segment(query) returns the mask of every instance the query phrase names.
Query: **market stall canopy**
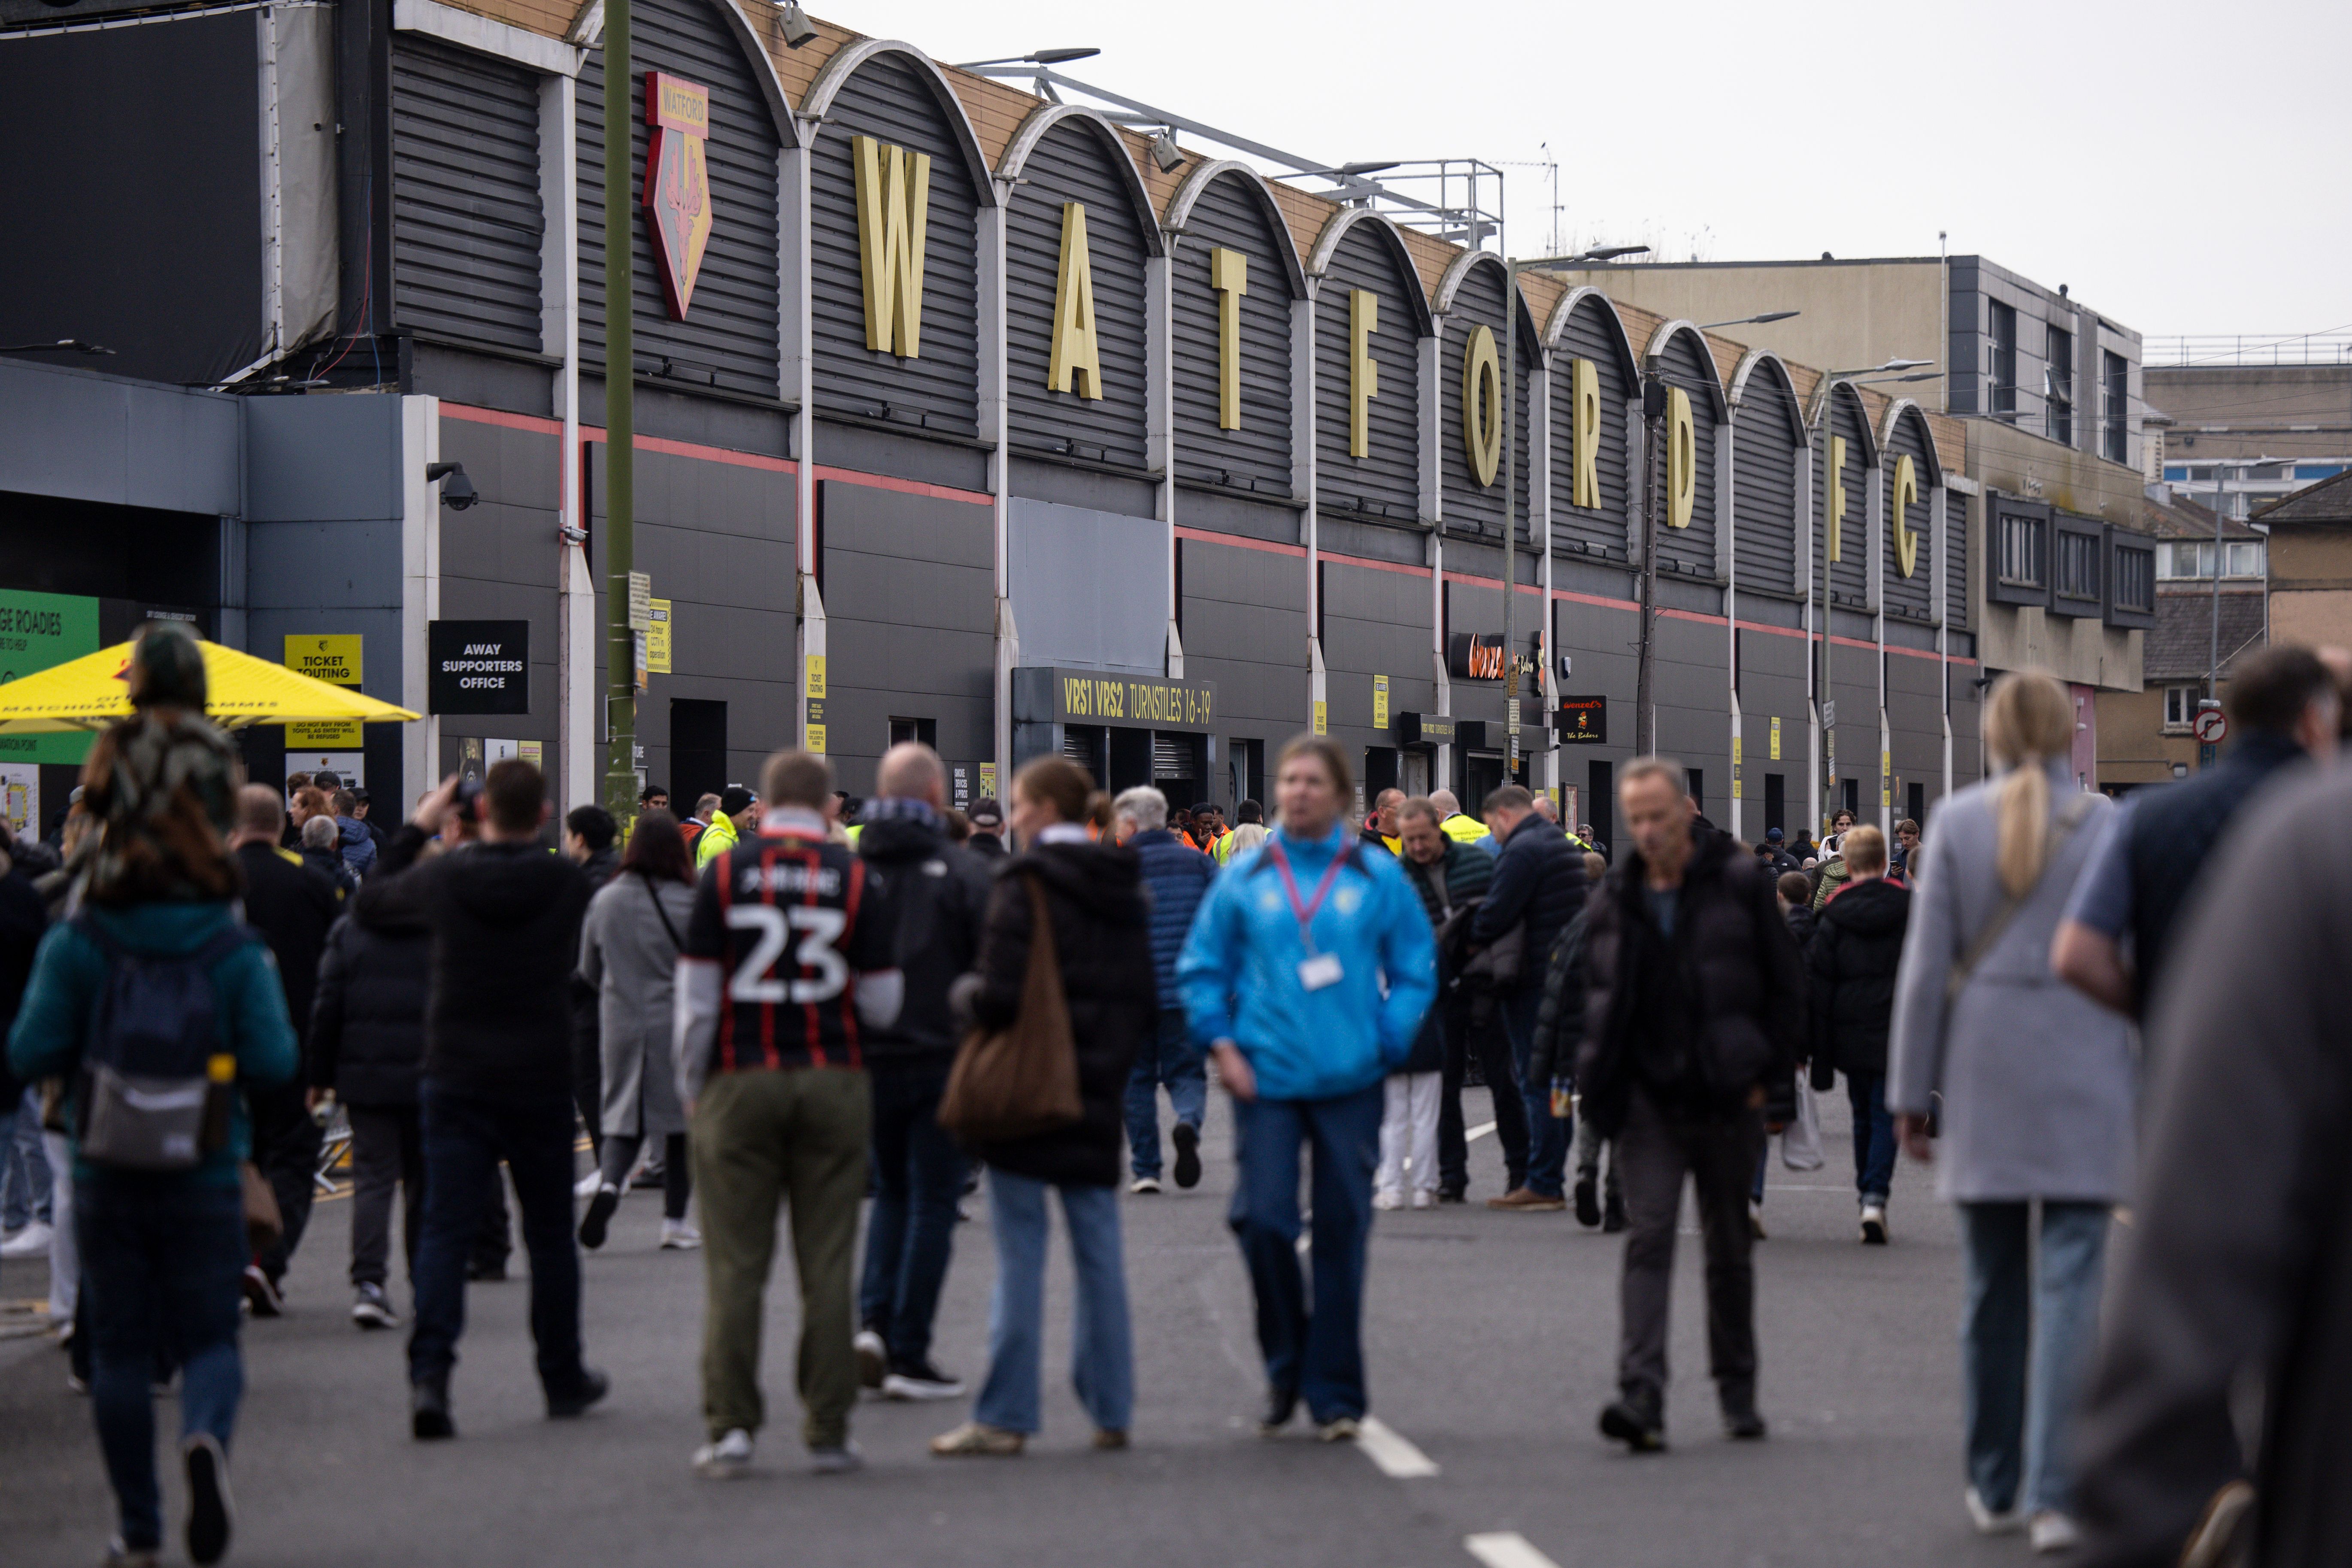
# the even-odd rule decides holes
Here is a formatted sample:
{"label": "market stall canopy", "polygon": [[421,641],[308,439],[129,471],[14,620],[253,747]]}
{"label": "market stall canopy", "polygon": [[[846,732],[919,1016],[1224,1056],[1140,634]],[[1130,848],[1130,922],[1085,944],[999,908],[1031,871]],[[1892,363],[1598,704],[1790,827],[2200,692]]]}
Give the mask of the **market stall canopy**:
{"label": "market stall canopy", "polygon": [[[388,721],[417,720],[420,715],[211,641],[203,641],[209,718],[225,728],[302,721]],[[126,641],[0,686],[0,734],[47,734],[99,731],[131,713],[124,679],[133,645]]]}

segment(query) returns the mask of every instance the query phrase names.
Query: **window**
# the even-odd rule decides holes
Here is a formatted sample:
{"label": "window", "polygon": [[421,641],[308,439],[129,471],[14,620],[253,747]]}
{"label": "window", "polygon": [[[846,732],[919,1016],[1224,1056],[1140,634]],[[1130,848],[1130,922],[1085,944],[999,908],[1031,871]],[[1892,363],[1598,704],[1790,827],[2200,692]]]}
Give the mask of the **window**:
{"label": "window", "polygon": [[2102,393],[2103,453],[2111,462],[2126,462],[2129,362],[2116,353],[2102,351]]}
{"label": "window", "polygon": [[2100,567],[2101,540],[2097,534],[2063,530],[2058,535],[2057,593],[2066,598],[2091,600],[2099,598],[2102,592],[2102,575]]}
{"label": "window", "polygon": [[2344,471],[2345,465],[2331,463],[2316,464],[2300,464],[2295,467],[2294,477],[2297,480],[2313,480],[2333,477]]}
{"label": "window", "polygon": [[2264,575],[2265,544],[2262,542],[2231,542],[2226,544],[2223,566],[2224,575],[2230,577],[2259,577]]}
{"label": "window", "polygon": [[929,718],[907,718],[892,717],[887,721],[891,745],[911,742],[918,742],[936,749],[937,736],[937,720]]}
{"label": "window", "polygon": [[2202,689],[2196,685],[2176,685],[2164,688],[2164,729],[2168,731],[2190,731],[2199,710]]}
{"label": "window", "polygon": [[2053,325],[2048,328],[2045,377],[2045,405],[2048,435],[2053,439],[2071,447],[2073,440],[2074,370],[2074,335]]}
{"label": "window", "polygon": [[2036,588],[2046,584],[2043,552],[2046,525],[2043,520],[2028,515],[2004,513],[2000,515],[1999,574],[2001,583]]}
{"label": "window", "polygon": [[2167,465],[2164,469],[2164,479],[2169,482],[2186,482],[2189,478],[2189,468],[2185,465]]}
{"label": "window", "polygon": [[2145,614],[2153,613],[2154,556],[2147,549],[2118,546],[2116,554],[2115,603],[2117,610]]}
{"label": "window", "polygon": [[2193,580],[2210,576],[2210,545],[2194,542],[2176,542],[2159,546],[2159,575],[2166,580]]}
{"label": "window", "polygon": [[1997,300],[1988,300],[1990,351],[1990,412],[1996,416],[2016,413],[2017,331],[2015,308]]}

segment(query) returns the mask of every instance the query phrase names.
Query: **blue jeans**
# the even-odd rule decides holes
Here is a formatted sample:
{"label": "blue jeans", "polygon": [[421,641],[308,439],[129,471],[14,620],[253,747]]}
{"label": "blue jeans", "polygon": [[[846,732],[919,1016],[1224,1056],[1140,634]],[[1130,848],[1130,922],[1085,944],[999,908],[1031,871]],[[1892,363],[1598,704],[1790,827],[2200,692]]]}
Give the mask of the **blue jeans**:
{"label": "blue jeans", "polygon": [[1161,1166],[1157,1106],[1158,1087],[1166,1084],[1176,1121],[1199,1131],[1204,1116],[1207,1092],[1204,1052],[1192,1040],[1185,1012],[1180,1007],[1159,1008],[1156,1039],[1146,1043],[1137,1055],[1126,1093],[1125,1108],[1134,1176],[1158,1178]]}
{"label": "blue jeans", "polygon": [[[973,1410],[974,1419],[990,1426],[1027,1434],[1039,1431],[1044,1327],[1044,1279],[1049,1226],[1046,1196],[1050,1184],[991,1167],[987,1179],[998,1268],[990,1317],[990,1365]],[[1061,1184],[1059,1191],[1076,1270],[1072,1373],[1075,1392],[1097,1429],[1124,1431],[1129,1426],[1133,1402],[1132,1345],[1117,1194],[1113,1187]]]}
{"label": "blue jeans", "polygon": [[568,1090],[561,1086],[529,1098],[494,1099],[467,1094],[428,1081],[420,1094],[425,1210],[420,1255],[412,1264],[415,1306],[407,1357],[412,1383],[445,1380],[457,1359],[457,1344],[464,1330],[467,1270],[501,1159],[510,1173],[530,1264],[530,1318],[541,1382],[549,1392],[570,1392],[583,1382],[580,1318],[580,1265],[572,1231],[573,1106]]}
{"label": "blue jeans", "polygon": [[950,1257],[965,1165],[963,1156],[936,1120],[949,1069],[941,1066],[908,1068],[869,1067],[876,1195],[870,1211],[859,1297],[859,1321],[882,1334],[892,1365],[919,1366],[928,1361],[937,1305]]}
{"label": "blue jeans", "polygon": [[6,1137],[0,1159],[5,1159],[5,1170],[0,1174],[0,1228],[13,1233],[36,1219],[47,1224],[52,1217],[52,1175],[42,1146],[38,1091],[28,1088],[0,1125]]}
{"label": "blue jeans", "polygon": [[1884,1206],[1889,1199],[1896,1151],[1893,1115],[1886,1107],[1885,1073],[1845,1075],[1853,1120],[1857,1190],[1861,1205]]}
{"label": "blue jeans", "polygon": [[[1255,1288],[1257,1334],[1272,1388],[1301,1395],[1317,1422],[1363,1415],[1368,1405],[1360,1338],[1363,1284],[1379,1131],[1384,1110],[1384,1081],[1376,1080],[1360,1091],[1318,1100],[1234,1101],[1238,1177],[1228,1222],[1237,1236]],[[1298,1199],[1302,1145],[1312,1145],[1312,1311],[1297,1246],[1302,1228]]]}
{"label": "blue jeans", "polygon": [[1572,1130],[1569,1121],[1550,1115],[1549,1081],[1539,1084],[1531,1081],[1531,1062],[1535,1024],[1541,1003],[1541,986],[1533,984],[1502,995],[1498,1005],[1520,1087],[1530,1139],[1526,1184],[1528,1189],[1549,1199],[1564,1196],[1566,1162]]}
{"label": "blue jeans", "polygon": [[242,1275],[247,1258],[241,1192],[235,1186],[201,1185],[184,1177],[152,1177],[109,1173],[77,1189],[75,1205],[92,1351],[90,1387],[94,1415],[109,1477],[118,1500],[121,1538],[131,1549],[154,1549],[162,1540],[151,1386],[157,1374],[159,1341],[168,1341],[182,1366],[182,1436],[207,1432],[228,1447],[244,1385],[238,1346]]}
{"label": "blue jeans", "polygon": [[2102,1204],[2043,1202],[2039,1279],[2029,1281],[2029,1205],[2021,1202],[1963,1203],[1959,1206],[1966,1271],[1966,1299],[1962,1332],[1967,1460],[1970,1480],[1988,1507],[2000,1512],[2021,1501],[2027,1511],[2071,1511],[2070,1426],[2095,1348],[2109,1207]]}

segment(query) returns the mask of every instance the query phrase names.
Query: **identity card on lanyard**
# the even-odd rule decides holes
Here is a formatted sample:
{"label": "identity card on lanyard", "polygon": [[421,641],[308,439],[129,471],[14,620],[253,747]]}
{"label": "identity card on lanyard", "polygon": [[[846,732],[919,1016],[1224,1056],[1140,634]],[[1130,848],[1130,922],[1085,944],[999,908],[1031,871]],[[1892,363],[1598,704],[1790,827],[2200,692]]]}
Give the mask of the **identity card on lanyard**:
{"label": "identity card on lanyard", "polygon": [[1317,952],[1311,931],[1311,921],[1328,896],[1354,846],[1343,845],[1320,879],[1311,900],[1303,901],[1286,855],[1278,841],[1270,839],[1267,847],[1280,875],[1298,925],[1307,956],[1297,967],[1302,988],[1310,994],[1338,984],[1345,975],[1338,955]]}

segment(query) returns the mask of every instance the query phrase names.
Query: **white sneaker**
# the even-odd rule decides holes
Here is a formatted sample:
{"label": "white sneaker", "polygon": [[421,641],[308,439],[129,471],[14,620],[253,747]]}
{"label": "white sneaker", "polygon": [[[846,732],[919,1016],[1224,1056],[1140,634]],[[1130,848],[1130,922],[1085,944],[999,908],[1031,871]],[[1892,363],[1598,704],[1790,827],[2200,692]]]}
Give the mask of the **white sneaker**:
{"label": "white sneaker", "polygon": [[701,1233],[688,1222],[682,1220],[673,1220],[666,1217],[662,1223],[659,1245],[660,1249],[692,1250],[699,1248],[703,1243]]}
{"label": "white sneaker", "polygon": [[1371,1206],[1378,1211],[1394,1211],[1402,1209],[1405,1205],[1403,1197],[1398,1193],[1383,1190],[1375,1194]]}
{"label": "white sneaker", "polygon": [[601,1170],[592,1170],[574,1184],[573,1194],[576,1198],[593,1198],[602,1183]]}
{"label": "white sneaker", "polygon": [[1412,1194],[1411,1207],[1415,1210],[1435,1209],[1438,1205],[1438,1198],[1433,1191],[1417,1190]]}
{"label": "white sneaker", "polygon": [[1996,1513],[1985,1502],[1977,1489],[1972,1484],[1964,1492],[1964,1505],[1973,1526],[1979,1534],[1992,1535],[2014,1532],[2024,1526],[2024,1518],[2019,1509],[2013,1506],[2010,1510]]}
{"label": "white sneaker", "polygon": [[1866,1245],[1884,1246],[1887,1244],[1888,1237],[1885,1210],[1883,1205],[1871,1205],[1862,1208],[1860,1226],[1862,1242]]}
{"label": "white sneaker", "polygon": [[1147,1176],[1136,1177],[1130,1184],[1129,1191],[1133,1194],[1158,1194],[1163,1191],[1162,1184],[1157,1178]]}
{"label": "white sneaker", "polygon": [[2071,1551],[2080,1543],[2080,1531],[2071,1518],[2054,1510],[2045,1510],[2033,1514],[2029,1526],[2029,1541],[2032,1550],[2038,1554],[2056,1553]]}
{"label": "white sneaker", "polygon": [[5,1242],[0,1242],[0,1258],[21,1258],[46,1256],[51,1246],[53,1232],[51,1225],[35,1218]]}
{"label": "white sneaker", "polygon": [[730,1430],[715,1442],[704,1445],[695,1452],[692,1461],[694,1468],[705,1476],[717,1479],[732,1479],[746,1474],[751,1466],[754,1447],[751,1434],[747,1429],[737,1428]]}

